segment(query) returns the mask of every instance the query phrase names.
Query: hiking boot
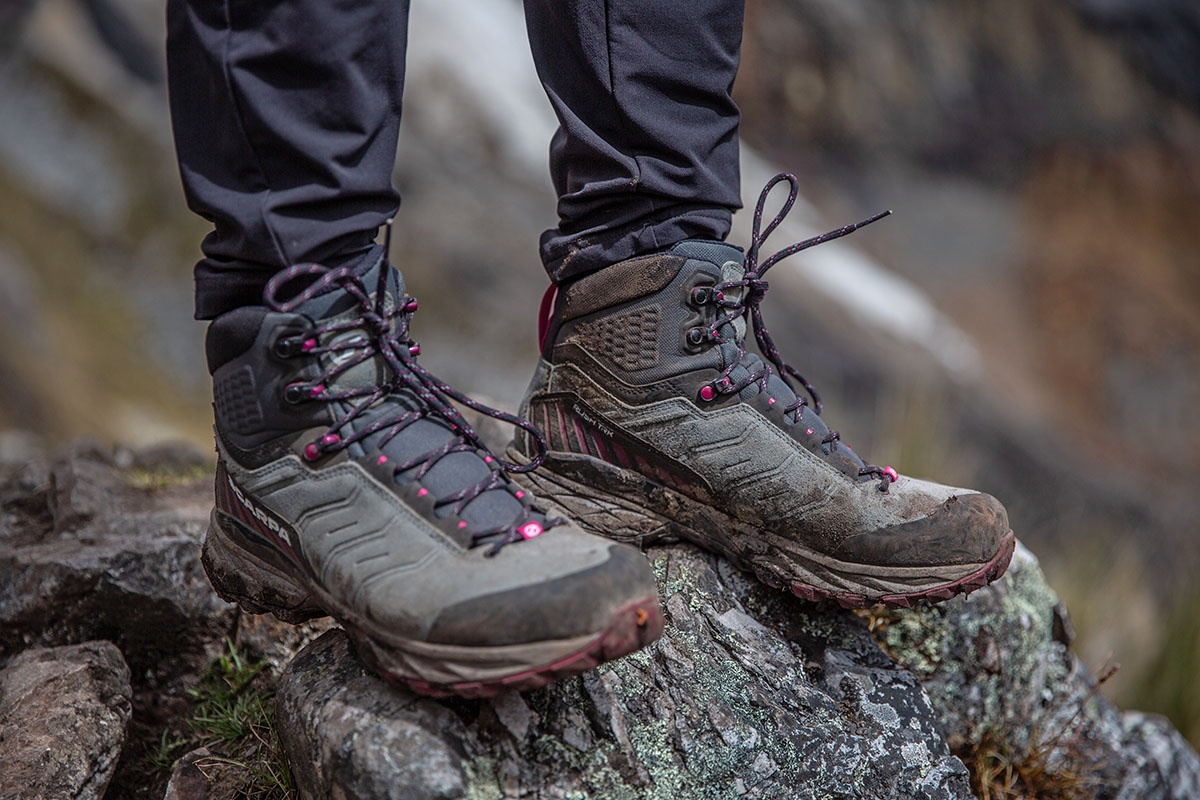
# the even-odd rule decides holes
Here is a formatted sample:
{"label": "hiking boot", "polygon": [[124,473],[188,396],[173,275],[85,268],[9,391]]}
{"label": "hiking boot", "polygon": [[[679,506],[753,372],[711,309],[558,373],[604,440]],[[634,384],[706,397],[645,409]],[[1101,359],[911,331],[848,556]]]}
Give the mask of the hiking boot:
{"label": "hiking boot", "polygon": [[[216,319],[208,329],[207,354],[214,385],[217,452],[216,504],[203,548],[203,564],[218,595],[252,613],[270,612],[289,623],[330,614],[346,628],[364,662],[384,676],[431,695],[489,696],[505,690],[537,687],[634,651],[659,637],[663,625],[652,570],[637,549],[584,532],[564,520],[547,516],[505,471],[514,468],[492,456],[451,401],[528,429],[529,423],[470,400],[422,369],[407,330],[418,302],[405,294],[399,273],[385,263],[381,250],[375,266],[364,276],[309,264],[280,273],[267,286],[265,307],[240,308]],[[281,291],[304,278],[311,284],[285,303]]]}
{"label": "hiking boot", "polygon": [[[546,309],[542,357],[520,411],[546,434],[549,449],[539,469],[518,479],[570,513],[584,527],[618,540],[647,544],[660,539],[680,538],[724,555],[765,582],[811,600],[832,598],[845,607],[866,607],[878,602],[907,607],[917,600],[942,600],[983,586],[1004,573],[1015,546],[1004,507],[989,495],[901,476],[894,469],[867,464],[820,418],[821,404],[810,383],[780,358],[759,313],[767,270],[785,256],[852,231],[877,218],[789,247],[760,263],[758,249],[795,201],[796,180],[782,174],[766,185],[756,211],[752,244],[747,254],[722,242],[687,240],[661,253],[628,259],[559,289],[552,315]],[[793,185],[789,201],[760,235],[763,205],[771,188],[784,179]],[[509,455],[516,460],[532,456],[532,439],[519,431]],[[770,364],[745,349],[748,323]],[[811,392],[812,403],[792,389],[793,382]]]}

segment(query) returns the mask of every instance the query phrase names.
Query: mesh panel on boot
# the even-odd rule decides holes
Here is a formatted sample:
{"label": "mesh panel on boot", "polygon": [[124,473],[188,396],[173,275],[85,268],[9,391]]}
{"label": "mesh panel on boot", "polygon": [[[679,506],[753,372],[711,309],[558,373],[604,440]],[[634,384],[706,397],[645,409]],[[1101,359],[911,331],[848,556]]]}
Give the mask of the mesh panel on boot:
{"label": "mesh panel on boot", "polygon": [[657,362],[660,309],[659,305],[652,305],[613,316],[594,319],[576,325],[574,333],[585,347],[611,361],[626,371],[636,371],[654,366]]}
{"label": "mesh panel on boot", "polygon": [[237,433],[248,434],[261,430],[264,424],[263,415],[256,388],[253,370],[248,364],[239,369],[231,371],[214,382],[214,402],[216,415],[219,421]]}

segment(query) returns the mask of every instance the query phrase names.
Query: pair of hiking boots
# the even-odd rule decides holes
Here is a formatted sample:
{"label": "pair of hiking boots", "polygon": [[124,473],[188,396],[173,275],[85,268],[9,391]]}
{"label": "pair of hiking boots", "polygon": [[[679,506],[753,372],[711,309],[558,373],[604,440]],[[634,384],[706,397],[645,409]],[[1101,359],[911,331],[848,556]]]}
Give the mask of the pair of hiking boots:
{"label": "pair of hiking boots", "polygon": [[[381,247],[367,272],[307,265],[280,272],[267,286],[264,306],[237,309],[212,321],[206,353],[213,378],[218,458],[215,505],[202,559],[217,593],[253,613],[271,612],[290,623],[330,614],[342,623],[369,667],[424,694],[478,696],[536,687],[627,654],[657,639],[664,626],[653,573],[637,547],[664,538],[683,539],[724,555],[765,582],[811,600],[832,598],[845,607],[936,601],[982,586],[1004,573],[1015,544],[1002,506],[989,495],[913,479],[864,462],[822,421],[817,393],[778,354],[759,313],[768,268],[794,251],[849,232],[855,225],[759,259],[759,247],[792,203],[760,234],[762,203],[779,176],[763,192],[748,253],[721,242],[688,240],[656,254],[628,259],[562,288],[543,325],[543,353],[518,417],[480,405],[424,370],[408,328],[417,306]],[[516,425],[518,434],[503,459],[488,451],[454,403]],[[534,500],[534,490],[575,519],[558,517]],[[748,325],[769,362],[746,350]],[[812,404],[792,390],[792,380],[811,391]]]}

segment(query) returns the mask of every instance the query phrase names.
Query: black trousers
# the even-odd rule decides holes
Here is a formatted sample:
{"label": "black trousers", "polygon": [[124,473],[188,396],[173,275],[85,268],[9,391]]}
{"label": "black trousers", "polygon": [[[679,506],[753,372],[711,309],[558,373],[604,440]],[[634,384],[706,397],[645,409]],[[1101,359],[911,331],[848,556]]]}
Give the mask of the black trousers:
{"label": "black trousers", "polygon": [[[188,207],[215,224],[196,269],[196,318],[209,319],[238,306],[259,304],[266,279],[285,266],[310,260],[337,267],[362,260],[383,222],[396,213],[400,199],[391,181],[401,111],[409,0],[168,0],[169,103]],[[730,95],[739,60],[745,0],[525,0],[525,14],[536,68],[561,124],[550,144],[550,168],[558,199],[558,226],[544,233],[539,250],[552,281],[558,283],[690,237],[725,238],[733,209],[740,207],[737,132],[739,113]]]}

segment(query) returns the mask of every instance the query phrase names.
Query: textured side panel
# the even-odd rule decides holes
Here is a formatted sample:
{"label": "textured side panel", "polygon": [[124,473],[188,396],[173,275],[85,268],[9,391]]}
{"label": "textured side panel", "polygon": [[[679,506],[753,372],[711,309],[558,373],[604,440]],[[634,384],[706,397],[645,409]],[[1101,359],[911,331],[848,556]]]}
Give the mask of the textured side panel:
{"label": "textured side panel", "polygon": [[584,347],[611,361],[626,371],[636,371],[654,366],[658,360],[658,333],[660,322],[660,308],[656,305],[646,307],[615,316],[599,318],[578,324],[572,332],[570,338],[577,341]]}
{"label": "textured side panel", "polygon": [[216,415],[221,424],[240,434],[250,434],[261,430],[264,423],[262,410],[257,395],[253,371],[249,365],[244,365],[238,369],[231,371],[214,380],[214,399]]}

